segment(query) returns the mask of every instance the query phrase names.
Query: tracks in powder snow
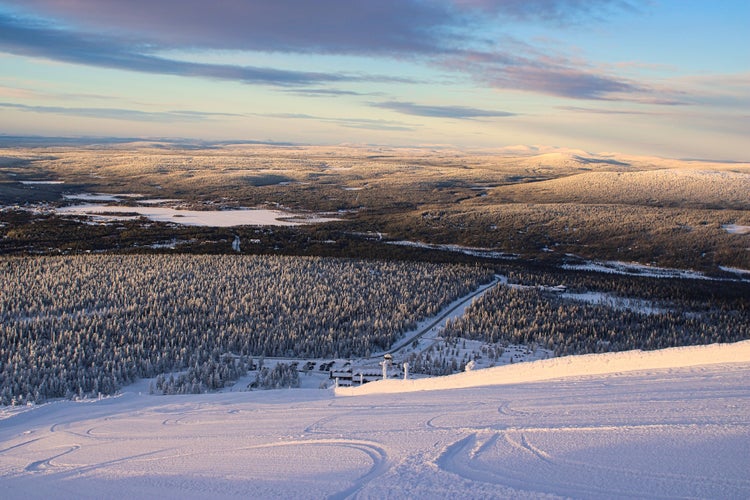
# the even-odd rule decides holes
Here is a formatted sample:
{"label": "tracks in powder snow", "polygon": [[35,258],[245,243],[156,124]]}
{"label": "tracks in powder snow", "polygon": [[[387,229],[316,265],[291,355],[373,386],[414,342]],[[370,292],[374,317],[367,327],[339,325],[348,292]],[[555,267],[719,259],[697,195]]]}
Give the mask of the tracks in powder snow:
{"label": "tracks in powder snow", "polygon": [[[720,491],[748,491],[750,480],[734,480],[679,466],[679,460],[673,469],[650,468],[648,463],[624,460],[620,462],[609,458],[598,449],[588,450],[586,444],[595,435],[595,442],[601,442],[601,436],[609,436],[609,446],[622,449],[625,457],[635,449],[649,460],[673,462],[675,457],[662,456],[657,443],[670,441],[704,432],[713,433],[722,432],[742,434],[746,426],[706,425],[675,423],[614,426],[576,426],[494,429],[465,429],[467,436],[446,446],[434,462],[439,469],[465,479],[539,494],[554,493],[576,497],[627,496],[662,497],[661,492],[671,492],[670,496],[682,496],[682,491],[701,491],[708,497]],[[553,443],[557,449],[551,450],[539,443]],[[685,446],[689,449],[689,437]],[[566,445],[559,447],[560,440]]]}
{"label": "tracks in powder snow", "polygon": [[41,460],[35,461],[26,466],[24,470],[27,472],[40,472],[48,469],[56,467],[52,462],[56,459],[74,452],[82,447],[79,445],[72,445],[62,452],[54,455],[48,458]]}
{"label": "tracks in powder snow", "polygon": [[386,450],[377,444],[372,442],[344,439],[312,439],[310,440],[302,440],[254,446],[249,448],[254,450],[283,447],[292,447],[329,446],[334,448],[346,448],[361,452],[368,456],[374,465],[363,475],[353,481],[354,485],[327,497],[332,500],[342,500],[348,498],[365,487],[372,481],[383,474],[389,469],[388,456]]}
{"label": "tracks in powder snow", "polygon": [[93,487],[91,497],[105,497],[123,484],[152,497],[196,496],[233,498],[268,497],[271,491],[290,498],[378,498],[385,492],[412,498],[459,498],[468,495],[485,498],[558,496],[584,498],[663,498],[667,497],[748,498],[747,447],[750,442],[750,368],[746,363],[598,376],[405,394],[366,395],[361,398],[335,398],[328,393],[299,391],[164,397],[130,396],[88,404],[65,402],[38,408],[0,421],[0,481],[6,496],[48,498]]}
{"label": "tracks in powder snow", "polygon": [[[273,442],[261,433],[247,442],[242,437],[228,438],[224,431],[208,430],[213,422],[222,422],[221,416],[231,416],[227,423],[237,431],[245,428],[241,414],[257,413],[257,409],[231,408],[228,413],[225,408],[217,405],[206,412],[202,404],[194,405],[171,405],[138,412],[128,411],[74,422],[68,419],[58,419],[41,431],[44,435],[6,446],[0,453],[17,453],[30,459],[25,466],[21,465],[18,471],[36,477],[61,478],[108,475],[135,468],[154,478],[159,478],[164,471],[175,471],[178,475],[190,464],[228,464],[227,457],[232,457],[232,462],[253,464],[277,462],[283,470],[273,470],[269,485],[288,474],[302,473],[311,464],[322,461],[328,464],[325,474],[342,474],[334,481],[315,480],[311,491],[317,496],[339,500],[355,496],[363,489],[373,487],[373,482],[391,469],[391,463],[386,445],[365,439],[343,437],[327,427],[335,420],[342,417],[341,413],[324,410],[318,419],[307,421],[302,434],[292,433]],[[192,428],[197,432],[199,446],[183,443],[186,438],[181,428]],[[349,408],[343,415],[356,417],[363,408]],[[258,481],[252,473],[232,472],[237,476]],[[208,474],[207,484],[214,480],[211,466],[201,469]],[[134,415],[143,420],[141,424],[132,425]],[[223,440],[223,444],[214,444],[213,439]],[[152,484],[159,484],[159,480],[149,479]],[[267,415],[270,407],[260,413]]]}

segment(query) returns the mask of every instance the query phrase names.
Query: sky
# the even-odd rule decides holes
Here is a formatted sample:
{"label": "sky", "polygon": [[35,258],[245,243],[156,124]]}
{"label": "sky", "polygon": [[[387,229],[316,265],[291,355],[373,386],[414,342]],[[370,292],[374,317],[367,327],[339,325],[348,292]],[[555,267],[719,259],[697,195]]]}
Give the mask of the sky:
{"label": "sky", "polygon": [[497,149],[521,144],[672,157],[749,161],[750,109],[750,3],[745,0],[212,0],[0,0],[0,134],[78,137],[121,137],[292,142],[308,144],[374,144],[394,146],[448,146],[469,149]]}

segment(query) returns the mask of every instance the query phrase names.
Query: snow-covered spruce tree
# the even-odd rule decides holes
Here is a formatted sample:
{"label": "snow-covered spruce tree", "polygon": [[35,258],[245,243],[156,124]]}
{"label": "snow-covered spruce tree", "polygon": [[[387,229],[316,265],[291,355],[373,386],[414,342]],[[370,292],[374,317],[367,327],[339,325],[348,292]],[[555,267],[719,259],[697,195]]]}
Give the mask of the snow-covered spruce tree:
{"label": "snow-covered spruce tree", "polygon": [[[701,303],[697,298],[681,305],[677,291],[670,302],[663,301],[663,306],[644,310],[570,300],[557,293],[534,287],[522,288],[498,286],[471,305],[463,316],[449,323],[443,333],[446,339],[461,337],[493,343],[539,345],[554,351],[555,355],[565,355],[636,349],[652,349],[719,342],[731,342],[750,338],[750,299],[742,297],[742,291],[738,290],[738,295],[728,297],[737,309],[723,310],[714,306],[710,294]],[[726,288],[739,285],[727,284]]]}
{"label": "snow-covered spruce tree", "polygon": [[286,364],[288,363],[278,363],[270,370],[266,367],[262,368],[258,373],[255,381],[252,385],[253,388],[266,389],[295,388],[299,387],[300,383],[299,378],[298,368],[296,363]]}
{"label": "snow-covered spruce tree", "polygon": [[358,356],[390,346],[403,332],[424,317],[493,278],[490,270],[469,266],[367,261],[329,258],[185,255],[89,255],[83,256],[0,258],[0,404],[9,404],[11,399],[43,401],[48,398],[82,395],[86,397],[112,393],[138,378],[192,369],[190,380],[165,382],[169,391],[216,388],[238,376],[220,361],[221,356],[286,356],[305,357]]}

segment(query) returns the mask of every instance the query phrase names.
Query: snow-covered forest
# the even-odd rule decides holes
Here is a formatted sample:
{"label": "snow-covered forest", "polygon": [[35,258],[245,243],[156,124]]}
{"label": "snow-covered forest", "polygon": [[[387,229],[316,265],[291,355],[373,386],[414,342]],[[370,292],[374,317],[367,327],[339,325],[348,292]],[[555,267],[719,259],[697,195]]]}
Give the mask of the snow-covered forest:
{"label": "snow-covered forest", "polygon": [[536,269],[532,272],[516,268],[504,270],[503,283],[477,298],[459,315],[449,318],[438,342],[434,342],[426,348],[409,353],[405,360],[410,366],[411,374],[444,375],[464,371],[469,363],[484,367],[555,356],[643,349],[650,350],[662,348],[736,341],[750,338],[750,300],[747,283],[736,280],[719,281],[696,277],[689,279],[661,278],[667,270],[653,269],[651,274],[633,275]]}
{"label": "snow-covered forest", "polygon": [[363,356],[386,348],[420,320],[438,312],[445,305],[493,278],[489,269],[472,266],[367,261],[343,259],[260,256],[202,256],[93,255],[83,256],[8,258],[0,260],[0,404],[22,403],[56,397],[110,394],[136,379],[189,368],[206,375],[205,386],[220,386],[219,376],[239,372],[250,356],[327,357]]}
{"label": "snow-covered forest", "polygon": [[450,323],[444,334],[449,337],[475,338],[492,342],[501,341],[516,344],[528,344],[535,343],[552,350],[558,355],[616,351],[631,349],[657,349],[667,347],[737,341],[750,337],[750,324],[746,313],[719,311],[706,311],[701,314],[682,314],[672,311],[648,313],[583,302],[575,303],[551,293],[533,289],[497,287],[476,303],[465,316]]}

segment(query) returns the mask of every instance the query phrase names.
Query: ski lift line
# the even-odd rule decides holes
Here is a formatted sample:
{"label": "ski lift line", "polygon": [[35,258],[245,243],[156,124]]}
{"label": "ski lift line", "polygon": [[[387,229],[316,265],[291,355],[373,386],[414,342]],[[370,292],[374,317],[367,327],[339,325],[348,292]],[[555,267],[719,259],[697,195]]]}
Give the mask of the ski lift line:
{"label": "ski lift line", "polygon": [[496,275],[493,281],[487,285],[481,287],[471,294],[467,296],[457,304],[439,315],[436,319],[412,336],[406,339],[402,339],[399,345],[383,352],[373,355],[366,359],[381,358],[384,354],[393,354],[406,347],[415,340],[420,338],[442,322],[449,315],[459,308],[465,306],[467,302],[482,294],[500,284],[502,280],[502,276]]}
{"label": "ski lift line", "polygon": [[[434,320],[429,324],[407,339],[402,339],[398,341],[396,346],[392,347],[388,350],[375,353],[368,357],[358,358],[364,360],[381,358],[386,354],[393,354],[408,346],[413,341],[420,338],[442,322],[449,315],[459,308],[466,305],[467,302],[497,286],[504,281],[504,277],[496,274],[494,280],[488,284],[481,286],[469,295],[460,300],[458,304],[444,311]],[[301,360],[300,358],[284,357],[263,356],[264,360],[271,361],[292,362]],[[256,355],[254,358],[261,357]]]}

